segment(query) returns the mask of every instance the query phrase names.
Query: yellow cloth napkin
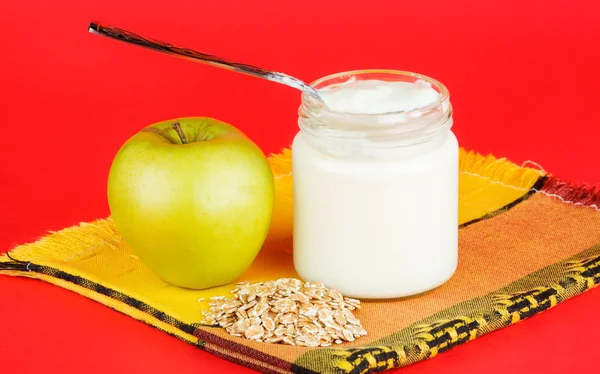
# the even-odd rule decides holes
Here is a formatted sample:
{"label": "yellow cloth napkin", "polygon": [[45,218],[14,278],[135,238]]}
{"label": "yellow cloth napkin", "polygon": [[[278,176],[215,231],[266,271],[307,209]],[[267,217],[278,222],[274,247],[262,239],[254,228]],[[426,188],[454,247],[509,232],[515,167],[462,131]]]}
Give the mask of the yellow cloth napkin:
{"label": "yellow cloth napkin", "polygon": [[[318,349],[261,343],[230,336],[222,329],[199,326],[203,310],[211,296],[228,295],[233,285],[198,291],[177,288],[164,282],[146,268],[121,238],[110,217],[51,233],[36,242],[19,246],[0,258],[0,274],[36,278],[70,290],[101,303],[226,359],[264,372],[333,373],[364,373],[402,366],[434,356],[440,352],[533,315],[600,283],[600,190],[574,186],[555,179],[536,169],[520,167],[505,160],[460,150],[460,240],[459,268],[453,278],[441,287],[423,295],[401,300],[365,302],[356,315],[370,334],[351,343]],[[276,202],[273,222],[266,244],[250,269],[240,280],[258,281],[297,276],[293,268],[291,252],[292,218],[291,151],[286,150],[269,158],[275,176]]]}

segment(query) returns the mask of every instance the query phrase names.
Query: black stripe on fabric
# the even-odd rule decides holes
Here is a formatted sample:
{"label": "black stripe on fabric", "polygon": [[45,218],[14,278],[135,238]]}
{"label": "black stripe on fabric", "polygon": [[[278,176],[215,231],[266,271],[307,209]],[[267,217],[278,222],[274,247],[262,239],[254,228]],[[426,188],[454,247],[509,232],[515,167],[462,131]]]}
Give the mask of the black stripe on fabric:
{"label": "black stripe on fabric", "polygon": [[[0,270],[9,270],[26,272],[29,271],[51,276],[58,279],[64,280],[79,286],[93,291],[124,303],[188,334],[193,335],[199,339],[197,346],[205,350],[208,348],[205,340],[212,339],[211,343],[225,349],[229,349],[234,352],[242,354],[254,359],[261,360],[268,364],[288,371],[291,363],[274,356],[265,353],[244,345],[227,340],[204,330],[198,329],[197,326],[210,327],[214,327],[198,324],[187,324],[150,305],[125,294],[79,276],[73,275],[52,267],[38,265],[33,263],[20,261],[16,260],[9,256],[14,262],[6,263],[4,262],[0,263]],[[152,326],[162,331],[159,327]]]}
{"label": "black stripe on fabric", "polygon": [[[188,334],[193,335],[196,330],[194,326],[185,323],[177,319],[167,315],[163,312],[145,303],[127,295],[98,283],[89,280],[85,278],[67,273],[61,270],[50,267],[38,265],[33,263],[25,263],[19,262],[19,270],[24,271],[30,271],[51,276],[72,283],[81,287],[120,301],[126,304],[152,316],[175,327]],[[6,263],[0,263],[1,270]]]}
{"label": "black stripe on fabric", "polygon": [[495,211],[488,213],[483,216],[464,223],[458,226],[459,228],[463,228],[475,223],[486,220],[492,218],[509,210],[513,208],[524,201],[528,199],[540,190],[541,190],[548,180],[549,178],[546,176],[541,176],[534,184],[527,193],[510,203]]}
{"label": "black stripe on fabric", "polygon": [[292,363],[291,368],[291,372],[298,374],[318,374],[318,372],[314,371],[298,365],[296,363]]}

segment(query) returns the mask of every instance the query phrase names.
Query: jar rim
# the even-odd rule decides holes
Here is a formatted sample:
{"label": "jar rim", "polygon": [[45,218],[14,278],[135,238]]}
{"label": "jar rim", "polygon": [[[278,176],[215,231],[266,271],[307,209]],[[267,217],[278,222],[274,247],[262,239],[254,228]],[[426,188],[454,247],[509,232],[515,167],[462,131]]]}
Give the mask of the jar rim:
{"label": "jar rim", "polygon": [[328,75],[317,79],[309,83],[310,86],[318,90],[320,84],[340,78],[347,77],[362,76],[372,74],[378,74],[382,75],[410,77],[416,80],[422,80],[428,83],[438,92],[439,96],[436,101],[425,106],[407,110],[394,111],[390,112],[358,114],[357,113],[334,111],[328,108],[322,103],[317,100],[306,93],[302,93],[301,98],[302,102],[318,106],[321,110],[325,110],[329,112],[344,115],[360,116],[365,118],[389,115],[396,115],[400,114],[408,116],[412,116],[416,114],[434,110],[445,102],[449,100],[449,92],[446,86],[438,80],[422,74],[407,71],[390,69],[362,69],[360,70],[351,70]]}
{"label": "jar rim", "polygon": [[369,69],[342,72],[322,77],[310,83],[313,88],[326,87],[346,82],[353,77],[360,79],[378,79],[392,81],[402,81],[416,83],[420,81],[427,83],[440,95],[434,102],[424,106],[406,110],[378,113],[358,113],[333,111],[317,99],[307,94],[302,93],[302,101],[298,111],[299,116],[298,123],[301,131],[313,136],[332,140],[352,142],[359,142],[366,140],[380,147],[396,146],[400,144],[409,145],[433,139],[436,135],[452,127],[452,106],[449,99],[449,93],[445,85],[433,78],[420,74],[406,71],[383,69]]}

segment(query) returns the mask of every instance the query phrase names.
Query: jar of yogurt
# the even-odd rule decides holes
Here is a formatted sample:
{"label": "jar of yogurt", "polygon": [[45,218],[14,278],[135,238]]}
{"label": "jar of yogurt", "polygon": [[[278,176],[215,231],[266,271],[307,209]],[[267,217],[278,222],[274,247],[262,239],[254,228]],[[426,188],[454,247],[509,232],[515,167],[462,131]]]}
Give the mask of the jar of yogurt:
{"label": "jar of yogurt", "polygon": [[347,295],[358,298],[394,298],[418,294],[440,286],[452,276],[457,266],[458,245],[458,142],[452,131],[452,109],[447,88],[435,79],[409,72],[384,70],[364,70],[340,73],[322,78],[312,83],[324,100],[324,104],[304,93],[299,111],[299,131],[292,144],[294,205],[294,266],[299,275],[307,281],[318,281]]}

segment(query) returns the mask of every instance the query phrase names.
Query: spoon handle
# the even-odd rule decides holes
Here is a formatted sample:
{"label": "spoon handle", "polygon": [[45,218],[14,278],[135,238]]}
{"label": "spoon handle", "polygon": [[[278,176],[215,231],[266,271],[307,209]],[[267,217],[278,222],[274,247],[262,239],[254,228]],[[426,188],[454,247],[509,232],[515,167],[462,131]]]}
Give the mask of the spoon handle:
{"label": "spoon handle", "polygon": [[174,56],[202,63],[264,79],[292,87],[304,92],[321,102],[323,102],[316,90],[304,82],[296,78],[283,73],[270,71],[251,65],[235,62],[212,55],[207,54],[186,48],[175,46],[169,43],[143,37],[132,32],[111,26],[91,22],[89,26],[89,32],[104,36]]}

